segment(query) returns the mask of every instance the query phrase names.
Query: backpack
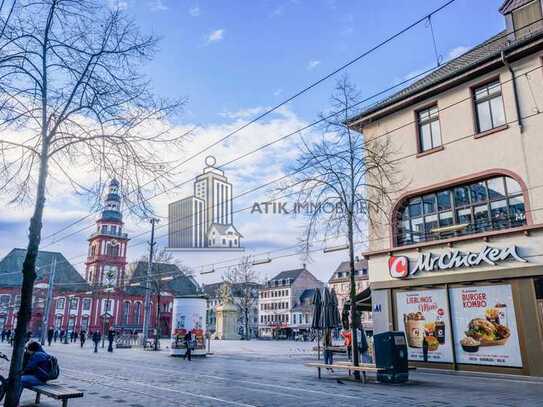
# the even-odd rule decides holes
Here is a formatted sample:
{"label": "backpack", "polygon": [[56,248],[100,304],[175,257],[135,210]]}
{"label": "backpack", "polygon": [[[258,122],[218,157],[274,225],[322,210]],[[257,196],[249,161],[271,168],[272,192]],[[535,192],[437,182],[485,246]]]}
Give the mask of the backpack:
{"label": "backpack", "polygon": [[55,380],[59,377],[60,373],[60,370],[57,358],[53,356],[49,355],[49,363],[48,376],[47,380]]}

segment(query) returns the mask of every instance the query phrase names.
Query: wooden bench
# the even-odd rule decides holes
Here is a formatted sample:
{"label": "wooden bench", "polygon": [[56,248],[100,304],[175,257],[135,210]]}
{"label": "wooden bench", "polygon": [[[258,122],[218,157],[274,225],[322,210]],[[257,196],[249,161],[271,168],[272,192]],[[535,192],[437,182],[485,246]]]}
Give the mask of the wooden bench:
{"label": "wooden bench", "polygon": [[62,401],[62,407],[67,407],[69,399],[76,398],[80,398],[84,396],[83,392],[64,387],[56,384],[42,384],[44,385],[34,386],[28,390],[36,392],[35,404],[39,406],[40,400],[40,396],[44,395],[51,398]]}
{"label": "wooden bench", "polygon": [[[361,381],[365,384],[366,382],[366,372],[374,372],[376,373],[384,369],[377,368],[375,364],[364,363],[360,363],[359,366],[354,366],[348,362],[340,362],[332,365],[321,363],[316,363],[306,363],[305,366],[318,369],[318,378],[321,379],[321,369],[325,368],[338,369],[348,370],[350,376],[352,371],[358,371],[362,373]],[[415,370],[415,367],[409,366],[407,370]]]}
{"label": "wooden bench", "polygon": [[335,364],[329,365],[331,364],[317,363],[306,363],[305,365],[306,367],[317,368],[318,372],[318,378],[321,379],[321,369],[326,368],[324,369],[348,370],[350,376],[352,371],[358,371],[362,373],[361,381],[366,384],[366,372],[377,372],[382,369],[378,369],[375,365],[371,364],[361,364],[358,366],[354,366],[350,364]]}

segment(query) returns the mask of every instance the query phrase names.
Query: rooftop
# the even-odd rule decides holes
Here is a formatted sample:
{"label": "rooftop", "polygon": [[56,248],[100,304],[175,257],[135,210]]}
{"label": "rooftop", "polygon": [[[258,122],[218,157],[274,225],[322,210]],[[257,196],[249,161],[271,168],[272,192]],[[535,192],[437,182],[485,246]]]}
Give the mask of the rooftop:
{"label": "rooftop", "polygon": [[[37,271],[38,276],[36,282],[43,280],[47,281],[54,259],[56,263],[54,288],[65,291],[87,291],[91,289],[86,281],[63,255],[61,252],[39,251],[36,261]],[[0,262],[0,287],[5,288],[20,287],[22,283],[22,277],[21,270],[27,251],[26,249],[16,248],[10,251]]]}
{"label": "rooftop", "polygon": [[[192,277],[188,276],[175,264],[161,263],[154,263],[151,272],[151,280],[158,282],[160,277],[170,276],[174,276],[174,280],[161,281],[160,287],[161,291],[169,291],[175,296],[187,296],[200,294],[202,293],[200,288]],[[127,285],[126,292],[130,295],[145,295],[145,290],[143,284],[147,271],[148,263],[144,261],[139,261],[129,265],[129,279]],[[141,286],[130,287],[134,283],[140,283]]]}
{"label": "rooftop", "polygon": [[[412,98],[408,104],[416,103],[430,96],[421,95],[432,88],[454,79],[459,81],[451,83],[449,87],[455,86],[463,81],[471,79],[470,75],[460,78],[464,74],[496,59],[501,65],[501,52],[508,54],[524,46],[541,39],[543,35],[542,30],[535,30],[518,39],[513,39],[512,35],[507,30],[503,30],[490,38],[461,55],[439,66],[433,71],[379,102],[363,110],[348,121],[351,125],[364,124],[373,119],[377,119],[389,113],[386,109],[398,104],[398,110],[406,106],[399,103]],[[415,98],[421,93],[420,100]]]}

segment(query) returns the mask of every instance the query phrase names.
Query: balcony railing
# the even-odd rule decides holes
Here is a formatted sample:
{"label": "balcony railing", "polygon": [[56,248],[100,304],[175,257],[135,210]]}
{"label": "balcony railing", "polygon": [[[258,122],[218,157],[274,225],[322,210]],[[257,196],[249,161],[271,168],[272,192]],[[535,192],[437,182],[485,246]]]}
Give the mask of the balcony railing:
{"label": "balcony railing", "polygon": [[91,238],[97,236],[101,236],[114,237],[121,238],[125,239],[128,238],[128,234],[127,233],[123,233],[107,231],[103,232],[102,231],[98,231],[91,234]]}

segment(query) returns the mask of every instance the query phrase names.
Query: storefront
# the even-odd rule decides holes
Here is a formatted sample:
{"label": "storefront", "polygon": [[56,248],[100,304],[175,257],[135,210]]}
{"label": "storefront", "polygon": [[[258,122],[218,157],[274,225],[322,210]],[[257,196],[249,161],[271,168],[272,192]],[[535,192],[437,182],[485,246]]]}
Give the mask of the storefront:
{"label": "storefront", "polygon": [[405,332],[408,344],[409,358],[415,365],[449,369],[543,376],[543,270],[542,233],[534,229],[525,233],[497,236],[493,239],[477,239],[446,245],[435,242],[426,248],[400,248],[384,253],[369,254],[371,269],[379,271],[372,278],[372,307],[375,333],[396,329]]}

